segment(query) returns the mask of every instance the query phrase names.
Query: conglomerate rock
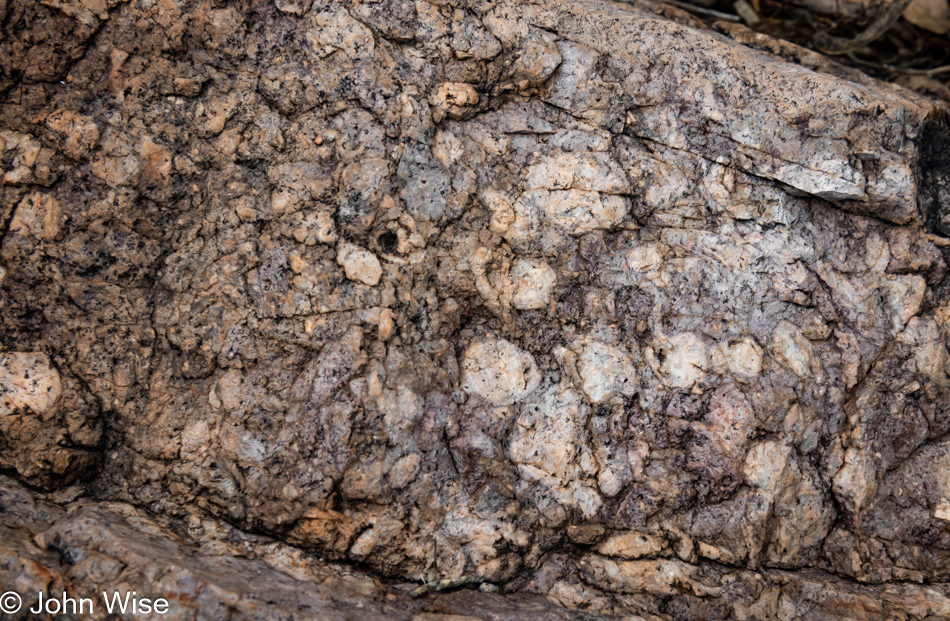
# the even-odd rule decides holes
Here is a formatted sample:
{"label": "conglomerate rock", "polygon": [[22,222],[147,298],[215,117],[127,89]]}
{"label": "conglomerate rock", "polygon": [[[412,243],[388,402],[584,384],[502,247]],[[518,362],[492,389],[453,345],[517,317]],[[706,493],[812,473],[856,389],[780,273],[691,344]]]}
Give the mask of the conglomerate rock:
{"label": "conglomerate rock", "polygon": [[[714,32],[670,7],[577,0],[235,0],[7,0],[0,3],[0,122],[2,247],[0,251],[0,466],[20,480],[3,480],[0,578],[22,590],[79,593],[123,586],[173,597],[176,617],[464,618],[831,619],[950,619],[950,130],[945,113],[912,93],[865,77],[800,48],[725,24]],[[461,579],[499,594],[462,591],[410,602],[404,583]]]}

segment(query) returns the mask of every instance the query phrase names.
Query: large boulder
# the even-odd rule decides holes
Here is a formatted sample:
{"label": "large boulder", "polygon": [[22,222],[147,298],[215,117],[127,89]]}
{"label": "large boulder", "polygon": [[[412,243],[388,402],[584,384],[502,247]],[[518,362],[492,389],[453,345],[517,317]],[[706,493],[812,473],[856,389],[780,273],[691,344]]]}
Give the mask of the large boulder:
{"label": "large boulder", "polygon": [[[114,560],[135,549],[123,585],[152,570],[190,576],[220,595],[204,603],[175,586],[188,611],[227,604],[235,616],[312,614],[336,595],[327,589],[298,593],[260,546],[293,556],[301,584],[329,579],[317,559],[356,565],[384,580],[500,589],[514,596],[478,595],[453,608],[417,608],[366,578],[377,615],[505,614],[512,618],[588,615],[543,604],[649,618],[940,618],[950,614],[950,306],[950,133],[946,113],[920,96],[864,76],[805,50],[726,24],[714,31],[669,6],[581,0],[184,1],[179,3],[8,0],[0,45],[3,239],[0,248],[0,466],[35,488],[75,487],[47,493],[4,484],[46,519],[6,524],[32,541],[8,545],[5,554],[90,593],[106,584],[82,564],[83,554]],[[226,530],[230,548],[210,548],[200,533],[175,539],[194,524]],[[342,609],[349,610],[362,586],[339,586]]]}

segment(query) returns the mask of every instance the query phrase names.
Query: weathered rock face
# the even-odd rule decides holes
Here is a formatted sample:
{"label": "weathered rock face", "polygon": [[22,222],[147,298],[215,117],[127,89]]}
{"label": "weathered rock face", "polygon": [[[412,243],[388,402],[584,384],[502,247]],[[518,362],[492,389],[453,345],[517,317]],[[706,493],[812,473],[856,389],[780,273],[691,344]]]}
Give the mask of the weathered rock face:
{"label": "weathered rock face", "polygon": [[[136,567],[227,577],[227,594],[254,580],[271,553],[214,549],[215,559],[192,563],[193,547],[211,554],[200,532],[178,542],[174,523],[227,529],[230,540],[292,552],[301,581],[330,580],[311,553],[399,580],[474,578],[512,592],[542,594],[567,607],[655,618],[945,618],[950,615],[950,219],[950,133],[944,113],[912,94],[853,73],[803,50],[731,27],[714,34],[680,13],[590,1],[439,1],[27,2],[2,3],[0,146],[3,156],[0,310],[0,466],[47,490],[85,479],[88,498],[59,515],[72,493],[41,499],[7,481],[8,494],[47,518],[4,517],[6,527],[31,538],[3,553],[52,571],[51,588],[101,588],[94,571],[58,566],[54,547],[115,558],[136,539],[143,509],[170,521],[147,550],[136,548]],[[329,591],[298,596],[275,574],[276,616],[325,605]],[[478,605],[512,615],[574,615],[536,603],[474,595]],[[236,616],[254,616],[264,606],[255,594],[233,605]]]}
{"label": "weathered rock face", "polygon": [[[476,609],[502,612],[493,618],[515,621],[527,618],[582,621],[593,617],[562,608],[538,595],[516,597],[474,592],[458,592],[439,597],[438,601],[412,600],[403,585],[389,587],[359,571],[337,565],[312,562],[307,554],[286,544],[236,531],[224,524],[193,514],[176,531],[126,504],[76,502],[63,507],[35,498],[6,477],[0,477],[0,506],[4,509],[0,543],[0,577],[6,587],[31,596],[26,608],[35,607],[37,591],[89,601],[79,618],[108,619],[102,593],[107,592],[106,601],[132,590],[144,596],[166,598],[171,604],[161,619],[228,618],[291,618],[303,616],[328,621],[348,621],[354,619],[412,621],[471,621],[464,613]],[[4,615],[4,618],[37,618],[33,615]]]}
{"label": "weathered rock face", "polygon": [[0,440],[4,449],[0,456],[0,468],[17,470],[27,481],[44,486],[66,485],[93,472],[98,461],[97,448],[103,435],[97,400],[73,377],[64,382],[59,372],[50,366],[49,358],[43,353],[0,353]]}

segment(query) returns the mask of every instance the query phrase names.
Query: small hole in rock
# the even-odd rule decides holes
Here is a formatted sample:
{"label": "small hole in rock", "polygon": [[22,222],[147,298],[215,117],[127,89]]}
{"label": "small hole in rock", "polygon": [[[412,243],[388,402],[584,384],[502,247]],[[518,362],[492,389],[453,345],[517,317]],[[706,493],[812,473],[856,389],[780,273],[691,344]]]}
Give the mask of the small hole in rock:
{"label": "small hole in rock", "polygon": [[398,245],[398,238],[396,234],[390,230],[381,234],[377,239],[378,244],[383,251],[390,254],[396,252]]}

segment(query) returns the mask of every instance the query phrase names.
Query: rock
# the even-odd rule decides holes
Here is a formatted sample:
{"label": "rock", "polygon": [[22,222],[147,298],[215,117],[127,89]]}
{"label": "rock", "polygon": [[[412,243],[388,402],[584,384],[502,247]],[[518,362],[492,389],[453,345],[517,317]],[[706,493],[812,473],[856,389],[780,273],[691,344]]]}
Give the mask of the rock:
{"label": "rock", "polygon": [[593,403],[599,403],[611,394],[617,394],[629,397],[636,393],[637,385],[637,376],[629,355],[620,349],[593,340],[585,346],[578,358],[578,373],[582,379],[581,388]]}
{"label": "rock", "polygon": [[662,365],[663,372],[669,379],[670,384],[676,388],[691,388],[695,382],[703,378],[708,364],[708,356],[706,346],[701,339],[692,333],[683,333],[675,336],[663,345],[664,358]]}
{"label": "rock", "polygon": [[551,293],[556,281],[556,273],[546,262],[530,259],[526,260],[520,259],[512,265],[511,276],[514,289],[512,298],[515,308],[521,310],[543,309],[548,306],[551,299]]}
{"label": "rock", "polygon": [[51,367],[47,356],[40,353],[14,352],[0,355],[0,415],[8,416],[16,411],[25,409],[42,415],[56,403],[62,392],[60,376],[56,369]]}
{"label": "rock", "polygon": [[390,484],[396,489],[402,489],[412,482],[418,473],[421,459],[418,454],[414,453],[403,457],[398,460],[389,474]]}
{"label": "rock", "polygon": [[532,356],[507,340],[501,339],[487,339],[473,343],[466,349],[462,362],[462,375],[461,388],[467,392],[484,398],[496,405],[510,405],[519,401],[534,391],[539,386],[540,376],[537,366]]}
{"label": "rock", "polygon": [[663,542],[648,534],[634,531],[629,531],[612,535],[598,548],[598,553],[607,556],[613,556],[628,559],[634,559],[656,555],[664,549]]}
{"label": "rock", "polygon": [[944,520],[950,521],[950,502],[943,501],[939,503],[935,509],[934,516],[939,519]]}
{"label": "rock", "polygon": [[903,15],[906,20],[920,27],[931,31],[937,34],[944,34],[950,30],[950,7],[946,0],[913,0],[908,6]]}
{"label": "rock", "polygon": [[694,566],[675,560],[658,560],[616,561],[590,554],[585,560],[582,570],[585,581],[594,584],[607,584],[614,590],[630,593],[644,592],[657,596],[670,596],[676,593],[679,585],[687,586],[695,593],[709,594],[710,589],[692,578],[697,572]]}
{"label": "rock", "polygon": [[[0,170],[0,468],[10,476],[0,486],[0,580],[31,591],[94,593],[116,585],[168,593],[180,618],[395,618],[459,615],[511,619],[944,618],[950,615],[948,436],[950,429],[950,210],[947,115],[929,101],[767,35],[720,22],[714,28],[664,4],[591,0],[443,0],[162,2],[0,0]],[[422,580],[431,587],[426,598],[407,598]]]}
{"label": "rock", "polygon": [[46,488],[65,486],[95,471],[98,459],[93,449],[97,448],[102,436],[102,429],[97,402],[71,376],[65,381],[46,355],[38,352],[0,352],[0,435],[5,449],[0,457],[0,467],[14,469],[27,481],[34,485]]}
{"label": "rock", "polygon": [[602,505],[602,500],[593,481],[589,479],[595,469],[590,448],[584,440],[584,429],[589,417],[589,407],[578,392],[571,390],[561,391],[552,386],[548,391],[523,404],[511,437],[507,453],[519,469],[526,483],[537,483],[547,488],[559,504],[577,508],[586,518],[593,518]]}
{"label": "rock", "polygon": [[747,339],[736,343],[731,344],[724,348],[724,356],[729,369],[734,375],[739,376],[753,377],[761,373],[762,367],[763,353],[761,348],[753,341]]}
{"label": "rock", "polygon": [[570,390],[562,392],[551,389],[537,401],[525,407],[514,432],[509,452],[514,463],[526,464],[554,477],[554,481],[569,480],[577,467],[576,460],[579,452],[578,437],[586,422],[588,408],[578,393]]}
{"label": "rock", "polygon": [[472,111],[479,100],[479,96],[474,86],[466,83],[443,83],[436,90],[431,99],[431,103],[434,110],[433,115],[433,121],[438,124],[447,114],[450,118],[457,119],[463,118],[467,112]]}
{"label": "rock", "polygon": [[754,445],[748,453],[743,471],[749,483],[773,495],[777,492],[787,465],[790,448],[786,446],[782,446],[774,442],[762,442]]}
{"label": "rock", "polygon": [[365,249],[346,243],[340,246],[337,256],[337,263],[344,267],[347,278],[369,286],[375,286],[379,283],[382,273],[381,265],[375,255]]}
{"label": "rock", "polygon": [[776,356],[798,376],[807,377],[812,373],[816,363],[811,344],[793,324],[784,321],[777,326],[773,336],[773,348]]}
{"label": "rock", "polygon": [[919,276],[907,276],[884,281],[882,289],[886,294],[892,322],[892,333],[896,335],[903,330],[909,320],[918,314],[926,289],[926,284],[923,278]]}
{"label": "rock", "polygon": [[61,212],[61,207],[57,200],[50,195],[34,192],[23,199],[17,207],[13,219],[10,223],[10,230],[15,233],[33,238],[37,240],[49,241],[55,239],[60,230]]}
{"label": "rock", "polygon": [[576,543],[584,545],[589,545],[594,543],[604,535],[605,531],[604,527],[600,525],[589,524],[587,525],[572,525],[568,527],[567,534],[569,539]]}
{"label": "rock", "polygon": [[[411,599],[407,589],[393,589],[369,576],[336,564],[313,562],[298,550],[286,544],[263,537],[245,537],[241,549],[228,542],[237,533],[226,524],[191,513],[183,534],[174,534],[167,525],[126,504],[115,503],[99,506],[74,502],[68,515],[49,500],[35,497],[3,476],[0,480],[0,495],[5,503],[0,529],[7,535],[0,543],[0,557],[18,562],[0,567],[0,579],[22,592],[23,612],[37,604],[36,593],[45,589],[48,596],[65,592],[70,598],[91,598],[96,612],[106,608],[100,594],[127,589],[169,602],[166,618],[183,619],[226,607],[242,618],[264,615],[311,615],[334,621],[357,617],[368,620],[430,618],[473,619],[464,613],[473,609],[500,609],[524,619],[555,619],[565,621],[587,617],[563,610],[541,598],[527,600],[472,591],[452,593],[438,599],[443,615],[423,612],[430,602]],[[69,555],[69,564],[58,559],[60,553]],[[150,578],[152,571],[160,571],[159,579]],[[247,558],[249,550],[253,550],[254,560]],[[28,618],[21,613],[10,618]]]}
{"label": "rock", "polygon": [[68,110],[61,110],[47,117],[46,122],[47,129],[54,134],[57,139],[61,141],[64,154],[75,159],[87,154],[97,146],[100,136],[99,129],[93,118]]}

